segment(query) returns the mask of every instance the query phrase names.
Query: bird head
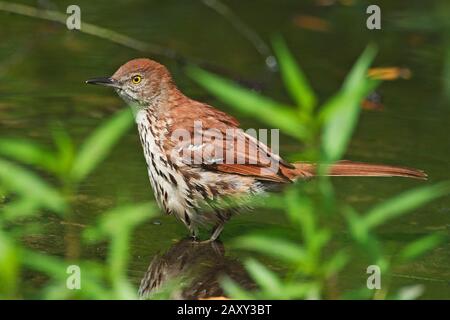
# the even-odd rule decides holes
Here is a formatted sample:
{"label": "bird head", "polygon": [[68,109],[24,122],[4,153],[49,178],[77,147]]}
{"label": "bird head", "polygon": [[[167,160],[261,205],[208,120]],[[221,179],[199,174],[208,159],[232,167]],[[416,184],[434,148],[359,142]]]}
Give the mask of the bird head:
{"label": "bird head", "polygon": [[117,93],[128,103],[133,106],[140,108],[151,106],[156,106],[168,98],[171,92],[175,87],[172,81],[169,71],[162,65],[150,59],[141,58],[129,61],[123,65],[110,77],[96,78],[87,80],[86,83],[106,86],[114,88]]}

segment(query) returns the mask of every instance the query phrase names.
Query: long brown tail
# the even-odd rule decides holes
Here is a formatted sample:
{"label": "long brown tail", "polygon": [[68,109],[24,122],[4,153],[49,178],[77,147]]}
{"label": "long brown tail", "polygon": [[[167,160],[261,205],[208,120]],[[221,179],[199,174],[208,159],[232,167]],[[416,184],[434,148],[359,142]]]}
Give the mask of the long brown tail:
{"label": "long brown tail", "polygon": [[[332,176],[355,176],[378,177],[391,177],[395,176],[412,178],[426,180],[427,178],[427,174],[420,170],[416,169],[386,165],[378,164],[372,164],[359,162],[355,162],[343,160],[333,164],[329,170],[327,175]],[[309,163],[292,163],[296,168],[294,170],[296,177],[311,177],[316,175],[316,171],[317,165]]]}

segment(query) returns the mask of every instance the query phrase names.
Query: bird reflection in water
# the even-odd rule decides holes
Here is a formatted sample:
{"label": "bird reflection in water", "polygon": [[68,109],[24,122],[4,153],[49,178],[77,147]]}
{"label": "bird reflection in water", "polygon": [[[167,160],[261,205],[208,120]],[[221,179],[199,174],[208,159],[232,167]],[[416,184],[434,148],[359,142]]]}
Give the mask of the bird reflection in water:
{"label": "bird reflection in water", "polygon": [[152,260],[141,282],[139,290],[139,298],[146,299],[157,293],[172,281],[185,284],[180,288],[179,287],[172,291],[169,297],[172,299],[200,299],[225,296],[220,284],[220,282],[223,276],[227,276],[236,282],[242,287],[251,290],[254,286],[246,271],[238,260],[225,256],[225,249],[222,243],[217,241],[208,243],[198,243],[194,242],[190,239],[185,239],[176,243],[166,252],[155,256]]}

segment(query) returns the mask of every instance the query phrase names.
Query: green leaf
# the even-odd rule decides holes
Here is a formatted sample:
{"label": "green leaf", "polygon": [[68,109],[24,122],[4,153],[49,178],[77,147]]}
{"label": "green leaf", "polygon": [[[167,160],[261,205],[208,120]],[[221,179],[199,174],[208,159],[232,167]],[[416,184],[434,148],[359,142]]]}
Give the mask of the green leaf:
{"label": "green leaf", "polygon": [[363,220],[354,209],[350,207],[346,207],[344,213],[350,231],[353,237],[358,243],[363,244],[367,242],[369,238],[369,231],[367,227],[365,222]]}
{"label": "green leaf", "polygon": [[130,127],[133,123],[131,111],[128,108],[118,112],[111,118],[93,132],[82,145],[77,156],[74,161],[72,172],[71,175],[74,182],[79,182],[86,178],[107,155],[117,142]]}
{"label": "green leaf", "polygon": [[238,110],[256,118],[276,128],[279,128],[288,134],[298,139],[302,139],[308,136],[308,132],[306,128],[299,123],[297,114],[292,108],[265,97],[255,92],[237,85],[230,81],[196,67],[188,67],[186,71],[188,75],[207,90],[232,107]]}
{"label": "green leaf", "polygon": [[295,281],[295,282],[283,284],[283,291],[281,299],[291,299],[289,300],[298,299],[320,299],[320,284],[315,282],[301,282]]}
{"label": "green leaf", "polygon": [[159,213],[156,207],[153,203],[148,202],[144,203],[125,205],[114,208],[102,214],[96,225],[96,226],[86,229],[84,236],[86,237],[85,239],[91,242],[96,242],[104,239],[108,237],[113,237],[121,233],[129,231],[146,220],[156,216]]}
{"label": "green leaf", "polygon": [[167,279],[166,279],[160,283],[160,287],[157,288],[157,289],[146,286],[144,291],[139,292],[139,299],[144,300],[169,300],[174,299],[174,294],[177,295],[177,293],[187,288],[192,282],[184,275],[175,275]]}
{"label": "green leaf", "polygon": [[249,259],[245,262],[245,266],[250,275],[255,281],[264,291],[269,292],[274,295],[280,294],[282,287],[281,282],[277,275],[272,271],[268,269],[263,265],[257,261],[253,259]]}
{"label": "green leaf", "polygon": [[156,216],[157,212],[156,206],[151,203],[144,203],[140,204],[127,205],[115,208],[102,215],[96,227],[92,227],[86,230],[84,235],[90,242],[97,241],[107,238],[111,241],[108,254],[108,259],[109,277],[112,283],[114,293],[116,298],[121,299],[134,299],[136,294],[132,284],[128,281],[127,274],[127,265],[129,257],[129,244],[131,233],[135,227],[141,224],[148,219]]}
{"label": "green leaf", "polygon": [[312,201],[299,192],[299,190],[292,188],[285,193],[285,208],[287,209],[287,213],[292,223],[297,224],[302,230],[303,238],[305,242],[309,242],[313,238],[315,234],[316,223],[314,213],[314,209]]}
{"label": "green leaf", "polygon": [[364,217],[364,222],[367,228],[374,228],[386,222],[391,219],[398,217],[431,201],[440,197],[450,194],[450,182],[443,182],[435,185],[422,187],[405,192],[395,197],[383,202],[368,212]]}
{"label": "green leaf", "polygon": [[16,198],[15,200],[4,205],[1,209],[2,214],[2,218],[6,221],[12,221],[18,219],[32,216],[38,213],[40,208],[40,204],[39,204],[38,200],[26,197]]}
{"label": "green leaf", "polygon": [[311,114],[317,102],[317,98],[306,77],[292,55],[282,37],[276,37],[273,41],[273,45],[277,58],[283,80],[289,93],[298,106],[302,108],[306,113]]}
{"label": "green leaf", "polygon": [[245,300],[254,300],[255,298],[252,294],[244,289],[240,286],[233,280],[227,276],[224,276],[221,280],[221,285],[225,292],[227,296],[231,297],[232,299]]}
{"label": "green leaf", "polygon": [[433,234],[421,238],[412,242],[402,249],[400,253],[400,260],[405,261],[409,261],[413,260],[422,255],[428,252],[443,242],[447,238],[443,235],[439,234]]}
{"label": "green leaf", "polygon": [[66,264],[66,262],[60,258],[55,256],[46,255],[35,251],[25,249],[23,255],[27,258],[23,260],[24,265],[34,270],[48,275],[52,277],[52,279],[57,279],[61,280],[67,278],[66,270],[69,264]]}
{"label": "green leaf", "polygon": [[19,262],[19,251],[17,247],[9,237],[0,228],[0,298],[5,299],[10,299],[14,298],[17,291],[17,287],[19,280],[19,273],[20,269]]}
{"label": "green leaf", "polygon": [[0,159],[0,178],[6,187],[13,192],[20,194],[22,197],[30,199],[44,207],[59,213],[63,212],[66,208],[66,204],[64,199],[60,193],[59,193],[49,185],[42,179],[31,172],[17,165],[5,160]]}
{"label": "green leaf", "polygon": [[66,131],[61,128],[56,128],[54,127],[52,131],[53,140],[57,149],[57,159],[58,165],[57,165],[59,177],[66,178],[70,174],[75,156],[75,146],[71,138]]}
{"label": "green leaf", "polygon": [[234,246],[238,248],[256,251],[263,254],[279,259],[288,263],[292,263],[296,264],[305,259],[305,252],[303,248],[299,245],[286,239],[280,238],[276,238],[272,236],[256,235],[245,235],[237,238],[233,243]]}
{"label": "green leaf", "polygon": [[[27,258],[23,260],[24,265],[33,270],[47,275],[51,278],[53,283],[51,286],[55,287],[56,286],[63,290],[67,290],[69,292],[60,292],[60,297],[76,295],[90,299],[112,299],[110,289],[104,286],[103,279],[104,271],[96,264],[72,262],[66,261],[58,257],[44,254],[29,250],[24,250],[23,256]],[[71,290],[67,288],[66,283],[69,275],[67,272],[67,268],[71,265],[79,265],[81,272],[81,290]],[[51,296],[51,287],[47,287],[43,294],[50,298]]]}
{"label": "green leaf", "polygon": [[32,165],[42,168],[50,172],[54,173],[57,165],[56,161],[55,156],[51,151],[41,146],[36,143],[30,141],[19,139],[8,139],[0,139],[0,154],[6,157],[16,160],[25,164]]}
{"label": "green leaf", "polygon": [[342,250],[340,250],[334,254],[328,261],[323,264],[323,271],[326,277],[328,277],[336,274],[341,271],[343,267],[347,264],[349,260],[349,256]]}
{"label": "green leaf", "polygon": [[[370,234],[368,227],[362,217],[352,208],[346,207],[344,212],[349,228],[349,230],[353,238],[361,247],[364,251],[366,253],[370,256],[373,261],[382,261],[382,250],[380,244],[376,238]],[[378,265],[382,264],[381,262],[377,262]]]}
{"label": "green leaf", "polygon": [[377,51],[370,45],[363,53],[347,77],[341,90],[324,105],[319,115],[319,117],[324,124],[322,138],[322,148],[326,162],[332,162],[341,158],[345,152],[357,122],[360,109],[360,104],[364,97],[374,89],[377,82],[369,79],[367,76],[367,71]]}

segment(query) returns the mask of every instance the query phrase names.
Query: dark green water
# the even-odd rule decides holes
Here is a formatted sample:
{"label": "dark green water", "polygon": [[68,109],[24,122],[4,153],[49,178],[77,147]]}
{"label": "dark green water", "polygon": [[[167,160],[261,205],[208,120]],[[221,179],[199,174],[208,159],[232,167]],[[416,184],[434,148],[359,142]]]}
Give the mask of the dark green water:
{"label": "dark green water", "polygon": [[[275,33],[282,33],[323,101],[339,87],[346,73],[367,44],[372,41],[380,47],[374,66],[407,66],[412,72],[412,79],[384,82],[379,90],[385,107],[384,111],[364,111],[347,155],[347,159],[395,164],[421,168],[430,175],[429,181],[421,182],[399,179],[342,178],[333,180],[340,199],[362,211],[404,190],[425,184],[449,179],[450,151],[450,90],[449,86],[450,68],[450,6],[448,1],[378,1],[382,9],[382,30],[370,31],[365,28],[365,2],[356,0],[353,6],[338,4],[328,7],[318,7],[311,1],[226,1],[234,12],[265,40]],[[84,81],[90,77],[111,75],[121,64],[130,59],[143,56],[140,52],[78,32],[68,31],[64,26],[36,19],[0,12],[0,135],[27,138],[46,143],[50,142],[49,126],[54,122],[62,124],[79,141],[116,110],[124,107],[124,103],[110,90],[85,85]],[[281,100],[288,99],[278,75],[267,71],[263,58],[248,41],[225,19],[199,1],[94,1],[78,0],[82,13],[82,20],[115,30],[140,40],[167,46],[185,58],[202,60],[231,75],[257,84],[263,93]],[[146,201],[153,198],[136,130],[132,130],[124,137],[101,167],[83,184],[76,202],[76,221],[82,228],[93,223],[103,211],[115,205],[119,200]],[[448,234],[450,226],[450,205],[447,198],[432,203],[379,229],[379,233],[393,252],[412,239],[436,231]],[[185,228],[171,217],[162,217],[159,224],[148,223],[139,227],[132,242],[129,275],[137,285],[152,258],[159,252],[164,252],[187,235]],[[394,285],[424,284],[427,288],[423,298],[450,298],[450,245],[445,243],[420,260],[395,270]],[[227,226],[222,236],[227,257],[242,259],[250,254],[227,247],[227,242],[244,231],[286,225],[282,213],[260,210],[234,218]],[[171,59],[145,54],[168,65],[181,90],[192,97],[209,103],[238,117],[245,127],[262,128],[263,124],[243,116],[211,98],[185,75],[180,65]],[[46,252],[64,256],[63,224],[56,218],[46,222],[46,231],[27,240],[35,247]],[[366,280],[365,265],[352,264],[344,273],[342,287],[362,287]],[[320,32],[300,28],[293,22],[298,15],[314,15],[329,22],[329,32]],[[281,155],[293,160],[301,147],[282,135]],[[82,256],[98,259],[105,258],[105,247],[85,247]],[[71,1],[44,1],[63,13]]]}

